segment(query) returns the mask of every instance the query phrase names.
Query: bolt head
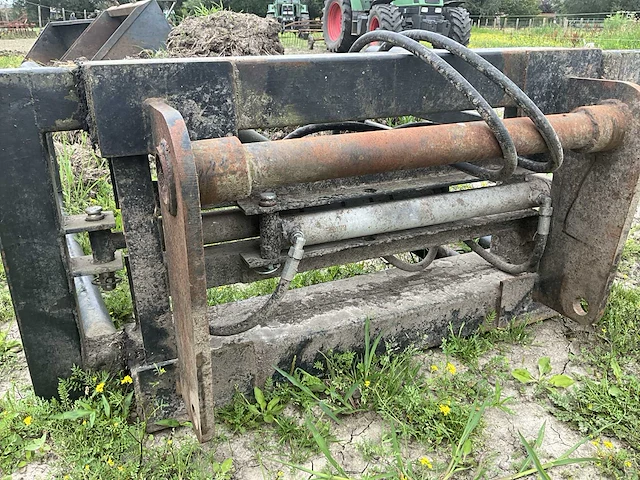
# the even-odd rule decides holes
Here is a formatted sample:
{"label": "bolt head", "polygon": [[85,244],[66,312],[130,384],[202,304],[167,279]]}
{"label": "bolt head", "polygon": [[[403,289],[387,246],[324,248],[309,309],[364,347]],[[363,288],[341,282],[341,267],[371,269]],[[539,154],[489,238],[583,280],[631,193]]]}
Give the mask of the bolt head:
{"label": "bolt head", "polygon": [[276,197],[277,199],[275,192],[273,192],[267,191],[260,194],[260,203],[259,201],[260,206],[267,207],[271,207],[276,205]]}

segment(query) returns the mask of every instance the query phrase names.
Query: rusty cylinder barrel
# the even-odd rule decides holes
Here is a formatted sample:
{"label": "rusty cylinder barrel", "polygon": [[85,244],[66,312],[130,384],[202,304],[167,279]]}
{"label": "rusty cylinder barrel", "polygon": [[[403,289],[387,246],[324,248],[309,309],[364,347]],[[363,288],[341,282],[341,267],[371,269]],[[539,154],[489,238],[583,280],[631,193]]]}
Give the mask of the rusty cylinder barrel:
{"label": "rusty cylinder barrel", "polygon": [[[205,206],[236,200],[249,196],[254,189],[261,190],[285,185],[458,163],[495,159],[502,156],[499,144],[485,122],[470,122],[329,136],[309,137],[271,142],[243,144],[235,137],[194,141],[192,145],[198,176],[201,204]],[[606,104],[582,107],[570,113],[546,116],[557,133],[564,149],[591,152],[610,150],[621,144],[629,118],[625,104],[612,102]],[[503,120],[520,156],[548,152],[545,142],[529,118],[520,117]]]}

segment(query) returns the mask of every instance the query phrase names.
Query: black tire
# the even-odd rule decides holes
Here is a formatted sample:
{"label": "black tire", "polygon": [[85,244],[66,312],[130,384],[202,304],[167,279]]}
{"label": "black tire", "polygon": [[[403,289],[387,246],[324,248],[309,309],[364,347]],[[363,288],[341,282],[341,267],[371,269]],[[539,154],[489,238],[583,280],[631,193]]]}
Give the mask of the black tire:
{"label": "black tire", "polygon": [[450,22],[450,29],[448,37],[465,46],[469,44],[471,33],[471,20],[468,12],[466,9],[459,7],[453,7],[449,8],[445,8],[443,13],[445,18]]}
{"label": "black tire", "polygon": [[[322,23],[323,23],[323,34],[328,50],[332,52],[348,52],[357,37],[351,34],[351,27],[352,13],[350,0],[325,0]],[[338,20],[336,16],[337,8],[341,13],[341,18]]]}
{"label": "black tire", "polygon": [[401,31],[402,27],[402,14],[399,8],[393,5],[387,4],[379,4],[372,7],[369,13],[367,25],[367,31],[371,31],[377,29],[379,29],[397,32]]}

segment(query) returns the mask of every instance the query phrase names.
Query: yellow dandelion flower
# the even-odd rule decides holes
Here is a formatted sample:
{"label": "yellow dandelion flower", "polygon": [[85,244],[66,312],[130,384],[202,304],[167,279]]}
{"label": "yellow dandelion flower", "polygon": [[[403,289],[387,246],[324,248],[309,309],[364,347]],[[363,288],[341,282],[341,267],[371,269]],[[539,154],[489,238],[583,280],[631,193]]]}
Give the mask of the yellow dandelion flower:
{"label": "yellow dandelion flower", "polygon": [[446,368],[448,372],[452,375],[455,375],[457,371],[456,366],[451,363],[447,363]]}
{"label": "yellow dandelion flower", "polygon": [[603,440],[603,445],[608,449],[613,449],[614,446],[612,442],[607,440],[605,440],[604,442]]}
{"label": "yellow dandelion flower", "polygon": [[438,366],[434,364],[433,366],[432,364],[430,368],[431,372],[437,372],[439,370]]}
{"label": "yellow dandelion flower", "polygon": [[602,330],[602,333],[607,333],[607,331],[606,327],[604,327],[600,330]]}
{"label": "yellow dandelion flower", "polygon": [[280,469],[277,473],[277,478],[279,479],[284,477],[284,472],[281,470]]}
{"label": "yellow dandelion flower", "polygon": [[90,469],[90,468],[89,464],[86,464],[84,468],[85,471],[89,471]]}
{"label": "yellow dandelion flower", "polygon": [[166,443],[168,444],[166,445],[171,445],[173,441],[171,440],[173,439],[168,439]]}
{"label": "yellow dandelion flower", "polygon": [[370,386],[371,382],[368,380],[367,379],[364,383],[364,387],[367,388]]}
{"label": "yellow dandelion flower", "polygon": [[590,443],[597,447],[599,446],[599,440],[597,439],[593,440]]}
{"label": "yellow dandelion flower", "polygon": [[32,416],[28,416],[23,419],[23,423],[27,426],[30,426],[33,420]]}
{"label": "yellow dandelion flower", "polygon": [[438,406],[441,413],[445,416],[449,415],[451,410],[449,406],[444,404],[439,404],[439,406]]}
{"label": "yellow dandelion flower", "polygon": [[628,461],[628,460],[624,462],[624,466],[628,468],[630,468],[632,465],[631,461]]}
{"label": "yellow dandelion flower", "polygon": [[122,471],[120,472],[124,471],[124,467],[121,465],[120,465],[117,467],[118,471]]}
{"label": "yellow dandelion flower", "polygon": [[111,459],[113,458],[108,458],[106,462],[110,467],[113,467],[115,462]]}
{"label": "yellow dandelion flower", "polygon": [[427,467],[428,469],[432,469],[433,467],[432,462],[426,457],[421,457],[419,460],[420,464],[423,466]]}
{"label": "yellow dandelion flower", "polygon": [[69,480],[71,478],[70,475],[66,474],[68,475],[64,475],[63,480]]}
{"label": "yellow dandelion flower", "polygon": [[83,419],[82,424],[84,427],[87,423],[87,421],[85,420],[84,421]]}
{"label": "yellow dandelion flower", "polygon": [[132,384],[133,382],[133,380],[131,376],[129,375],[127,375],[121,379],[120,383],[123,384]]}
{"label": "yellow dandelion flower", "polygon": [[96,392],[101,393],[104,391],[105,383],[106,382],[101,382],[95,387]]}

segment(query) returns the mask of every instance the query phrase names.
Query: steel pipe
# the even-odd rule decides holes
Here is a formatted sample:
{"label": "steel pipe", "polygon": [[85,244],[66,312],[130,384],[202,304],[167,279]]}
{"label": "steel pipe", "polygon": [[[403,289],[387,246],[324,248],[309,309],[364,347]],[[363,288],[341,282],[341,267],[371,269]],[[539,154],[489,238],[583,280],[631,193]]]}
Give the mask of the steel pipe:
{"label": "steel pipe", "polygon": [[[93,276],[80,276],[73,279],[75,286],[78,308],[79,317],[85,337],[97,337],[108,334],[114,334],[116,330],[108,310],[105,305],[101,294],[97,286],[93,284]],[[80,257],[84,255],[82,248],[72,234],[66,235],[66,243],[71,258]]]}
{"label": "steel pipe", "polygon": [[[500,147],[489,127],[483,122],[460,123],[330,136],[308,137],[281,141],[244,144],[234,137],[194,141],[192,145],[197,171],[202,205],[213,205],[246,197],[255,189],[262,190],[284,185],[441,165],[496,159],[502,156]],[[619,102],[579,108],[571,113],[547,116],[565,149],[593,152],[609,150],[620,145],[626,129],[630,122],[626,106]],[[533,123],[528,117],[504,119],[507,130],[513,139],[519,155],[530,155],[547,152],[548,147]]]}
{"label": "steel pipe", "polygon": [[529,175],[526,181],[500,186],[467,190],[412,199],[372,204],[358,207],[335,209],[309,213],[289,213],[281,215],[282,227],[286,237],[297,230],[304,234],[307,246],[385,233],[453,222],[472,218],[521,210],[537,206],[540,197],[550,195],[550,180],[541,175]]}

